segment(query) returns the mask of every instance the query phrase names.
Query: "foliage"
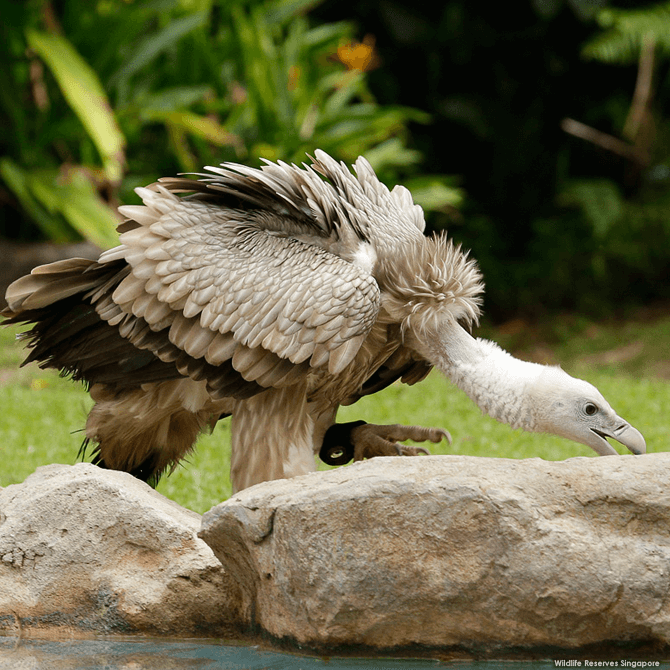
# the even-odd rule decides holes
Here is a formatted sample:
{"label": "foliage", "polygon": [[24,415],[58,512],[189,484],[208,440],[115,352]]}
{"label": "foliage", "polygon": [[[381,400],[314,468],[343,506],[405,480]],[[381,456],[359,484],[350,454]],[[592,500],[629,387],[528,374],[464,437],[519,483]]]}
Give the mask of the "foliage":
{"label": "foliage", "polygon": [[[430,226],[444,227],[478,259],[486,281],[485,312],[500,321],[521,314],[541,315],[571,308],[603,314],[645,301],[669,300],[670,234],[670,147],[668,29],[668,2],[650,3],[643,9],[631,0],[529,0],[516,4],[514,13],[503,3],[475,4],[462,0],[428,6],[364,0],[344,9],[336,0],[328,0],[315,10],[321,20],[335,21],[345,15],[358,21],[361,31],[375,34],[382,66],[370,74],[370,86],[380,100],[413,105],[430,112],[434,125],[412,127],[414,142],[435,172],[459,175],[466,196],[458,217],[447,217],[437,212],[427,219]],[[639,86],[641,48],[650,31],[655,37],[651,86]],[[587,136],[576,136],[563,129],[568,118],[588,129]],[[617,43],[628,44],[628,56],[617,52]],[[608,48],[613,59],[604,60]]]}
{"label": "foliage", "polygon": [[[398,105],[378,105],[368,89],[366,69],[374,63],[374,46],[353,41],[351,26],[345,22],[314,24],[306,13],[315,0],[127,0],[66,0],[57,6],[48,0],[7,5],[1,32],[0,53],[6,66],[0,74],[0,119],[11,131],[0,138],[0,176],[5,188],[0,207],[18,206],[25,221],[38,226],[47,238],[62,242],[80,235],[106,247],[114,243],[114,206],[133,197],[131,188],[180,171],[191,172],[229,159],[257,164],[259,157],[299,162],[319,147],[348,162],[365,153],[383,178],[394,183],[412,175],[422,160],[419,152],[408,147],[407,123],[428,123],[427,114]],[[423,177],[407,186],[416,188],[417,201],[435,210],[460,204],[460,192],[446,177]],[[30,236],[29,223],[18,231],[7,225],[0,234]]]}
{"label": "foliage", "polygon": [[[0,38],[0,119],[7,131],[0,140],[0,236],[34,239],[36,225],[47,238],[62,241],[83,235],[105,247],[115,242],[111,224],[117,204],[136,201],[132,189],[168,175],[231,159],[257,165],[259,157],[300,162],[318,146],[347,161],[365,153],[388,184],[405,183],[428,212],[428,227],[445,228],[478,259],[487,282],[486,312],[501,320],[517,313],[540,313],[577,308],[605,314],[623,305],[670,298],[670,152],[668,26],[670,6],[666,0],[640,8],[628,0],[528,0],[510,14],[500,2],[478,7],[464,0],[428,6],[366,0],[350,5],[333,0],[31,0],[23,3],[4,2]],[[651,52],[650,84],[640,97],[644,51]],[[567,134],[564,120],[577,120],[588,130],[586,138]]]}
{"label": "foliage", "polygon": [[656,44],[666,55],[670,55],[670,3],[664,2],[641,9],[629,10],[610,8],[601,11],[597,17],[598,24],[605,30],[587,42],[582,52],[585,57],[616,64],[629,64],[637,62],[644,40],[653,39]]}

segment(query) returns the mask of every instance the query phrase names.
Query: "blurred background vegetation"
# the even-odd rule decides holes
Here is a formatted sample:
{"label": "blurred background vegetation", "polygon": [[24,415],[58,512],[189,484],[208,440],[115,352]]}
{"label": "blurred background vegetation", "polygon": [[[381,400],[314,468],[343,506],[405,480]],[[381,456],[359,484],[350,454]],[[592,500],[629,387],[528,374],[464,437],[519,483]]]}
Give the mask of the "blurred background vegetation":
{"label": "blurred background vegetation", "polygon": [[486,311],[495,321],[578,309],[600,317],[670,298],[670,13],[670,4],[597,0],[520,0],[511,12],[506,3],[474,3],[457,0],[426,6],[404,0],[361,0],[353,4],[321,0],[0,0],[0,125],[0,242],[46,240],[60,243],[86,239],[102,247],[114,245],[117,204],[137,202],[133,188],[159,178],[230,160],[258,166],[260,157],[300,162],[318,147],[347,162],[364,153],[387,184],[405,183],[426,211],[430,228],[447,228],[480,261],[487,283]]}

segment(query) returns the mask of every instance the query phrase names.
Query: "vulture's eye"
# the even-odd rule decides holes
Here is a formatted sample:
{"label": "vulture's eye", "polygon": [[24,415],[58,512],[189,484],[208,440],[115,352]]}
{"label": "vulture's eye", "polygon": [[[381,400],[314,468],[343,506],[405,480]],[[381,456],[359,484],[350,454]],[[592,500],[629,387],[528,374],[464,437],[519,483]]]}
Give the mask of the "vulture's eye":
{"label": "vulture's eye", "polygon": [[585,413],[590,416],[594,415],[598,412],[598,408],[595,404],[591,403],[587,403],[584,408]]}

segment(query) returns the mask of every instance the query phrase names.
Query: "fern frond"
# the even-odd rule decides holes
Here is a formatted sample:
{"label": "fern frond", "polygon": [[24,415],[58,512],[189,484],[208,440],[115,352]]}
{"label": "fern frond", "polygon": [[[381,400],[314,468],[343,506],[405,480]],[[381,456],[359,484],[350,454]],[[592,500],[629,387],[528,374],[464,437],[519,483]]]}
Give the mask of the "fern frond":
{"label": "fern frond", "polygon": [[635,63],[638,58],[644,41],[649,38],[653,39],[658,48],[670,52],[670,1],[643,9],[628,10],[614,9],[607,9],[600,12],[597,18],[599,25],[606,30],[588,42],[582,50],[582,55],[586,58],[608,63],[625,64]]}

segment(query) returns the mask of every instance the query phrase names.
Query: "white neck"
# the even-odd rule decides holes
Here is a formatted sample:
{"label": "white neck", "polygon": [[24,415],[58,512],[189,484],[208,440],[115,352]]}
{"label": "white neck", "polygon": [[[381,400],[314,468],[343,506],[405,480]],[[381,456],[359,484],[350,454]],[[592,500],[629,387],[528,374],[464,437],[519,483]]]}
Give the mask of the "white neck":
{"label": "white neck", "polygon": [[528,391],[538,380],[545,366],[516,359],[493,342],[474,338],[456,323],[446,319],[435,329],[418,329],[408,333],[407,342],[444,374],[479,406],[482,411],[499,421],[529,431],[539,430],[528,399]]}

